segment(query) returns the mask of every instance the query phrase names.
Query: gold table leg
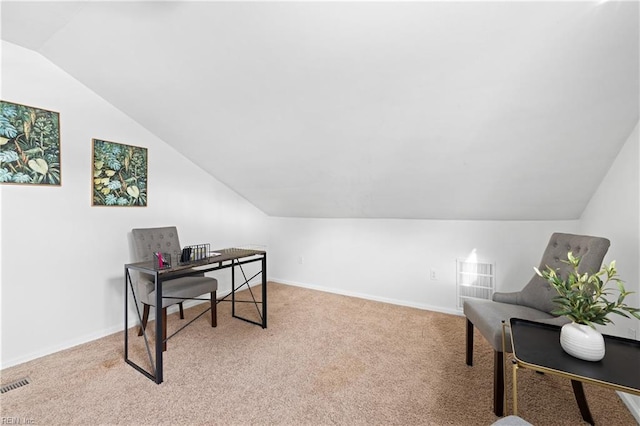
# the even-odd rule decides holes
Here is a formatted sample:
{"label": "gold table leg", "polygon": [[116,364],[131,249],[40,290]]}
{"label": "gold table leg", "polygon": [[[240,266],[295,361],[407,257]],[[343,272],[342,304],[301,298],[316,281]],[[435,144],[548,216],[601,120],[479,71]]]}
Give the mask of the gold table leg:
{"label": "gold table leg", "polygon": [[502,320],[502,351],[503,355],[502,366],[502,376],[503,388],[502,395],[504,411],[505,413],[508,412],[508,404],[506,392],[506,378],[507,374],[506,367],[507,358],[506,339],[506,328],[511,326],[506,324],[505,320]]}

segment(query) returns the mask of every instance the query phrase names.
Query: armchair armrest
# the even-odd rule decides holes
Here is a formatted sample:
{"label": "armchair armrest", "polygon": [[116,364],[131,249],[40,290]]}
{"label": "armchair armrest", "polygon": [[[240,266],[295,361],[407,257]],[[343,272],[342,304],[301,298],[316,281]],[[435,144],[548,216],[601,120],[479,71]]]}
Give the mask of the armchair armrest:
{"label": "armchair armrest", "polygon": [[513,304],[518,304],[517,302],[520,292],[494,292],[492,300],[495,302]]}

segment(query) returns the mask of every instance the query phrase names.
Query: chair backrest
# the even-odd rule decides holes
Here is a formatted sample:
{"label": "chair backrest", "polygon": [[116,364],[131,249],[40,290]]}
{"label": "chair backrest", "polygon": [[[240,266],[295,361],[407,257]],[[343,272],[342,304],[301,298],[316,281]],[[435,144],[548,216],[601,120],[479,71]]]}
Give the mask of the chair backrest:
{"label": "chair backrest", "polygon": [[139,262],[153,260],[155,252],[171,253],[172,261],[177,261],[176,257],[181,252],[181,248],[176,227],[171,225],[170,227],[144,228],[133,229],[132,232],[136,261]]}
{"label": "chair backrest", "polygon": [[[575,256],[580,258],[579,273],[587,272],[593,273],[599,270],[610,245],[610,241],[606,238],[562,233],[553,233],[542,257],[539,267],[541,271],[549,267],[556,270],[561,277],[566,277],[573,267],[565,263],[569,250]],[[518,299],[518,304],[531,307],[550,314],[560,307],[552,300],[557,296],[557,292],[546,280],[534,273],[533,277],[520,293]]]}
{"label": "chair backrest", "polygon": [[[154,260],[154,252],[170,253],[171,257],[171,261],[177,263],[181,250],[176,226],[169,227],[143,228],[132,229],[133,242],[135,261],[140,262]],[[144,303],[151,304],[154,302],[148,299],[148,295],[154,291],[154,284],[152,275],[143,273],[139,273],[137,282],[138,298]]]}

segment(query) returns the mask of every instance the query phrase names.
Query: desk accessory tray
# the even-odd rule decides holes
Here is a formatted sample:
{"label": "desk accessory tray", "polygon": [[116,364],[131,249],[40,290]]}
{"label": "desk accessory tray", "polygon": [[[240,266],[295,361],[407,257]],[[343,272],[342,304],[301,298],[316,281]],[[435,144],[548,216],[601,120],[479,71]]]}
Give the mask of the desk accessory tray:
{"label": "desk accessory tray", "polygon": [[196,262],[207,259],[209,257],[210,247],[210,243],[200,244],[185,246],[182,250],[180,255],[180,259],[179,263],[183,265]]}

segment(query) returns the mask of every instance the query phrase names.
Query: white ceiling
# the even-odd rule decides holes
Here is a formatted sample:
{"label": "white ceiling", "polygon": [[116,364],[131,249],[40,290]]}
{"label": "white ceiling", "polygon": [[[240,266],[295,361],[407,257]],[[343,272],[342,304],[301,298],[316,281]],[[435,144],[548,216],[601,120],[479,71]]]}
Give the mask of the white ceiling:
{"label": "white ceiling", "polygon": [[1,2],[2,39],[39,52],[268,214],[273,216],[520,220],[577,219],[639,119],[639,2],[266,2]]}

